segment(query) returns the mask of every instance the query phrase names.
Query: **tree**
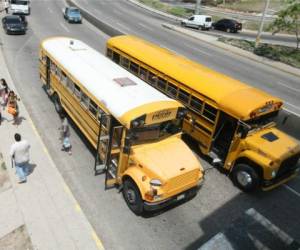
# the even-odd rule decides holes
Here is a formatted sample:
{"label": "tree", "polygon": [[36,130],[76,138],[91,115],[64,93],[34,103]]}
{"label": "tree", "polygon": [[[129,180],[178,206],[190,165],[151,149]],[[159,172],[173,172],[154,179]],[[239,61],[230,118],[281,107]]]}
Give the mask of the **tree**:
{"label": "tree", "polygon": [[287,2],[288,4],[286,8],[280,11],[279,12],[276,19],[270,24],[269,29],[273,31],[273,35],[281,31],[287,31],[295,34],[296,38],[297,46],[297,50],[299,49],[300,39],[300,1],[298,0],[288,0]]}

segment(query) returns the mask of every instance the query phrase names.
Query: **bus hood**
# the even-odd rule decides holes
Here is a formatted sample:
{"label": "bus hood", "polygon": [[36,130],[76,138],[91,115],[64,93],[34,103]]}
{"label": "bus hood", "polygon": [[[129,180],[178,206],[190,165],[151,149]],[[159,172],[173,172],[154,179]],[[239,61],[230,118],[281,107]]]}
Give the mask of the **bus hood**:
{"label": "bus hood", "polygon": [[295,140],[290,137],[276,128],[272,127],[274,128],[265,129],[249,135],[245,140],[248,149],[252,149],[260,154],[273,160],[280,159],[284,159],[299,152],[300,152],[300,145],[297,144]]}
{"label": "bus hood", "polygon": [[[148,172],[150,176],[155,176],[160,179],[163,183],[168,180],[175,178],[179,176],[184,175],[196,176],[198,180],[193,180],[194,182],[199,180],[202,176],[203,169],[199,161],[194,154],[186,144],[178,137],[174,136],[158,142],[152,143],[146,145],[142,145],[136,146],[132,148],[134,158],[143,169],[147,173]],[[199,172],[198,176],[195,172]]]}

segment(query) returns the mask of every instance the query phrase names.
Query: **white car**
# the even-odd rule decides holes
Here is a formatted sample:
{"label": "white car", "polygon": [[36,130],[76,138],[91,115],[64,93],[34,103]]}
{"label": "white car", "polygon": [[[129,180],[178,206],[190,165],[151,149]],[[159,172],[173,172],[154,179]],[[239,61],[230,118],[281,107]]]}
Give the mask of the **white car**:
{"label": "white car", "polygon": [[30,4],[29,0],[11,0],[10,9],[10,10],[12,14],[23,15],[21,14],[29,15],[30,13],[30,9],[29,2]]}
{"label": "white car", "polygon": [[189,19],[184,19],[181,21],[181,25],[187,27],[192,27],[204,30],[208,30],[212,28],[212,18],[211,16],[203,15],[194,15],[188,18]]}

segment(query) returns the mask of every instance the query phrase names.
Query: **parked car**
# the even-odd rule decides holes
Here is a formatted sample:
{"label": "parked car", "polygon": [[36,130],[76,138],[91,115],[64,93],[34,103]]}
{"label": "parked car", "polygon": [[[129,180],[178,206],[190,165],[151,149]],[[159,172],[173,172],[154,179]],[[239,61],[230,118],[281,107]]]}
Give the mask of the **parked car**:
{"label": "parked car", "polygon": [[212,18],[211,16],[203,15],[194,15],[186,19],[185,19],[181,21],[181,25],[187,27],[192,27],[204,30],[208,30],[211,29],[212,25]]}
{"label": "parked car", "polygon": [[11,0],[10,6],[10,10],[12,14],[21,14],[30,15],[30,5],[29,7],[30,1],[28,0]]}
{"label": "parked car", "polygon": [[7,34],[25,34],[26,32],[26,26],[25,24],[20,17],[21,16],[13,15],[9,15],[11,16],[6,16],[3,18],[2,19],[2,24],[3,28]]}
{"label": "parked car", "polygon": [[229,19],[221,19],[214,23],[213,24],[213,28],[217,30],[221,30],[223,31],[235,33],[241,30],[242,30],[242,23],[239,22],[235,20]]}
{"label": "parked car", "polygon": [[63,14],[65,19],[70,23],[82,23],[82,17],[79,9],[74,7],[67,7],[63,9]]}

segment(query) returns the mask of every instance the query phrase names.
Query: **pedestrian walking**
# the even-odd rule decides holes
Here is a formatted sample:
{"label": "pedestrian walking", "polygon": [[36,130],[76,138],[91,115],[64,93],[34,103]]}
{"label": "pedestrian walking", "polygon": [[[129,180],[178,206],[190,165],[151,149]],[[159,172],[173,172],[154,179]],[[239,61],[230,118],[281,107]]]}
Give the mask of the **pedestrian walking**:
{"label": "pedestrian walking", "polygon": [[4,110],[7,104],[8,98],[9,89],[7,84],[4,78],[3,78],[1,79],[0,80],[0,93],[2,100],[3,110]]}
{"label": "pedestrian walking", "polygon": [[30,156],[29,151],[30,147],[29,143],[25,140],[21,140],[21,135],[17,133],[14,136],[15,141],[16,142],[11,145],[10,154],[12,161],[12,168],[14,164],[16,169],[16,174],[18,178],[18,183],[23,183],[27,181],[27,176],[29,172],[28,165],[30,158]]}
{"label": "pedestrian walking", "polygon": [[18,124],[18,117],[19,113],[18,104],[17,102],[20,100],[16,94],[12,91],[13,90],[9,91],[8,98],[7,107],[8,105],[8,113],[9,113],[13,116],[13,120],[14,120],[13,124]]}
{"label": "pedestrian walking", "polygon": [[4,3],[4,7],[6,14],[8,14],[8,10],[10,5],[8,1],[5,0]]}
{"label": "pedestrian walking", "polygon": [[62,146],[61,150],[64,151],[68,152],[69,155],[73,154],[72,153],[72,146],[70,140],[70,130],[68,121],[66,115],[62,113],[63,114],[60,114],[61,121],[61,125],[59,129],[60,131],[60,139],[62,142]]}

